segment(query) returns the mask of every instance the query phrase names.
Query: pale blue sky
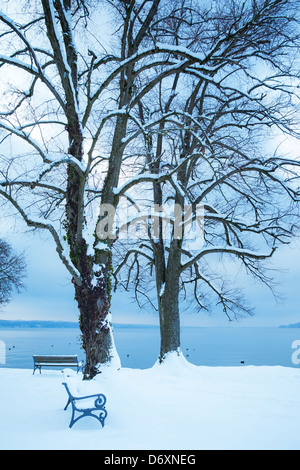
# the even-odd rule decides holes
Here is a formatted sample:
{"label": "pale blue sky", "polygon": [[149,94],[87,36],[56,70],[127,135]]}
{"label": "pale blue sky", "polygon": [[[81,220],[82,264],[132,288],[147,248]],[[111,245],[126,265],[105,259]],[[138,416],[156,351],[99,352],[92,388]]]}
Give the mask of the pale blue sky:
{"label": "pale blue sky", "polygon": [[[25,250],[28,266],[27,289],[19,295],[15,295],[10,303],[0,313],[0,319],[51,320],[78,321],[78,312],[73,289],[68,273],[58,258],[54,245],[49,238],[15,229],[2,225],[2,232],[16,251]],[[278,306],[273,297],[265,287],[256,285],[247,277],[245,281],[245,292],[249,300],[256,309],[256,315],[230,324],[233,326],[276,326],[300,321],[299,301],[300,297],[300,241],[294,244],[294,248],[286,247],[279,249],[272,262],[274,267],[280,270],[275,276],[278,281],[280,293],[286,298]],[[136,304],[132,301],[130,296],[123,292],[113,295],[112,313],[113,321],[117,323],[145,323],[158,324],[158,315],[150,311],[140,310]],[[222,314],[213,314],[209,316],[205,313],[185,313],[182,317],[182,325],[217,326],[228,326],[228,319]]]}

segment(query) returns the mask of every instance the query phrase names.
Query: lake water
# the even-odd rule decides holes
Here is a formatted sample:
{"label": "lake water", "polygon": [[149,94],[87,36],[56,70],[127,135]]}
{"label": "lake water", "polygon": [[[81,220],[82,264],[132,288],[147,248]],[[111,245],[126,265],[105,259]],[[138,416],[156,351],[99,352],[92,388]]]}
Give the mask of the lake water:
{"label": "lake water", "polygon": [[[292,348],[293,342],[299,340],[299,352],[300,350],[300,329],[284,328],[217,327],[184,327],[182,331],[182,351],[190,362],[197,365],[213,366],[278,365],[289,367],[300,367],[292,361],[292,354],[298,351]],[[10,330],[5,328],[0,330],[0,367],[15,368],[33,368],[32,354],[76,354],[84,361],[84,353],[80,346],[79,333],[78,328],[27,328],[21,329],[15,328]],[[152,367],[156,360],[159,352],[159,328],[147,326],[114,325],[115,342],[123,367],[138,368],[142,369]]]}

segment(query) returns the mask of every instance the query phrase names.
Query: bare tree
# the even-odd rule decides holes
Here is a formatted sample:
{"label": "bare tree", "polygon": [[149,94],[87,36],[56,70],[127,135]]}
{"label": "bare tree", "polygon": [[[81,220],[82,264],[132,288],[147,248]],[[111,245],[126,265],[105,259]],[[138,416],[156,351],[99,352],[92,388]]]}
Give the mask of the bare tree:
{"label": "bare tree", "polygon": [[[138,50],[146,35],[156,13],[159,2],[117,2],[113,8],[118,12],[115,55],[102,47],[99,31],[91,28],[89,33],[91,3],[66,0],[42,0],[35,4],[26,2],[18,3],[18,11],[9,16],[1,11],[0,18],[2,27],[0,64],[2,73],[3,95],[0,126],[2,134],[1,196],[12,205],[30,227],[49,231],[55,242],[58,255],[72,277],[79,309],[82,341],[86,354],[85,378],[93,377],[99,370],[99,366],[110,362],[117,354],[113,346],[110,315],[111,248],[114,240],[108,239],[99,246],[96,232],[100,204],[114,204],[114,189],[118,183],[125,146],[124,140],[127,130],[134,87],[133,65],[154,52],[152,47],[139,55]],[[101,13],[95,7],[92,12],[96,17]]]}
{"label": "bare tree", "polygon": [[[163,27],[167,37],[177,51],[187,47],[191,54],[200,54],[209,72],[204,74],[197,64],[174,76],[173,82],[161,83],[160,94],[152,99],[151,120],[147,103],[140,102],[140,119],[144,127],[156,117],[157,126],[144,133],[145,170],[157,177],[152,186],[145,189],[148,198],[159,207],[172,202],[173,215],[177,206],[183,233],[178,237],[175,233],[175,214],[171,220],[172,228],[168,238],[165,237],[163,219],[160,217],[155,238],[150,224],[147,237],[130,245],[116,272],[116,277],[120,276],[124,267],[128,267],[128,280],[122,283],[127,289],[133,281],[137,297],[142,291],[141,286],[146,270],[155,276],[156,292],[161,334],[160,361],[171,351],[180,351],[180,314],[179,293],[185,301],[194,298],[199,309],[208,310],[208,299],[212,305],[220,305],[229,320],[250,312],[242,297],[226,279],[226,273],[221,268],[221,262],[232,259],[244,266],[245,270],[270,287],[273,282],[265,270],[264,260],[271,258],[277,247],[290,241],[296,228],[299,212],[299,155],[291,157],[279,154],[269,137],[279,132],[283,135],[298,137],[297,124],[299,72],[296,59],[299,52],[299,20],[294,2],[265,0],[254,2],[220,1],[202,5],[198,2],[181,2],[180,19],[178,14],[167,18]],[[188,239],[188,224],[184,223],[184,214],[187,206],[191,208],[191,219],[200,205],[204,211],[204,219],[199,219],[198,246]],[[121,190],[122,195],[135,187],[130,180]],[[140,203],[136,197],[137,220],[141,219]]]}
{"label": "bare tree", "polygon": [[[169,2],[157,0],[106,1],[45,0],[30,2],[25,1],[16,3],[10,1],[5,12],[0,12],[1,32],[0,70],[1,74],[1,93],[0,128],[2,132],[0,194],[24,220],[29,227],[48,231],[55,242],[58,255],[72,277],[80,314],[79,318],[83,347],[86,353],[85,377],[90,378],[99,372],[101,365],[109,363],[118,356],[114,348],[110,312],[113,238],[99,239],[96,229],[106,215],[99,208],[117,207],[122,193],[118,188],[130,174],[136,182],[167,180],[168,175],[135,174],[131,162],[136,162],[140,158],[133,149],[144,129],[139,117],[139,104],[158,89],[162,81],[179,72],[211,74],[210,66],[206,67],[206,59],[185,48],[179,50],[164,40],[165,22],[179,14],[182,2]],[[109,28],[99,32],[99,23],[103,15],[108,14]],[[148,127],[156,126],[154,121]]]}
{"label": "bare tree", "polygon": [[24,279],[26,275],[26,266],[25,259],[23,254],[19,255],[15,254],[10,244],[3,240],[0,240],[0,305],[4,305],[10,301],[14,290],[19,293],[24,287]]}

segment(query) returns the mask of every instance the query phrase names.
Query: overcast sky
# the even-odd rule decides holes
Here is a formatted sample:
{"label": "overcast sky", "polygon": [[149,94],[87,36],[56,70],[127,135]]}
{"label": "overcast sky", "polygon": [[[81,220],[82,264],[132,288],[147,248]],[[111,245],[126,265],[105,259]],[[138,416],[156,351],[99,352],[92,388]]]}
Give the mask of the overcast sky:
{"label": "overcast sky", "polygon": [[[9,241],[17,252],[25,251],[27,262],[28,275],[26,281],[26,290],[19,295],[15,294],[11,302],[0,311],[0,319],[50,320],[78,321],[78,311],[74,296],[73,286],[66,268],[61,263],[55,250],[54,244],[49,237],[31,233],[25,233],[26,228],[22,223],[21,226],[10,225],[5,217],[1,222],[2,236]],[[237,322],[232,322],[230,326],[276,326],[289,323],[300,322],[299,301],[300,295],[300,241],[296,241],[292,247],[282,247],[275,255],[271,265],[279,272],[274,273],[277,280],[279,293],[285,298],[278,305],[267,288],[255,284],[248,276],[243,282],[248,299],[256,309],[255,315]],[[137,323],[158,324],[158,316],[153,312],[139,309],[130,296],[120,292],[113,296],[112,312],[113,322],[118,323]],[[224,314],[213,312],[210,317],[205,313],[194,314],[190,311],[182,314],[182,325],[215,326],[228,326],[228,321]]]}

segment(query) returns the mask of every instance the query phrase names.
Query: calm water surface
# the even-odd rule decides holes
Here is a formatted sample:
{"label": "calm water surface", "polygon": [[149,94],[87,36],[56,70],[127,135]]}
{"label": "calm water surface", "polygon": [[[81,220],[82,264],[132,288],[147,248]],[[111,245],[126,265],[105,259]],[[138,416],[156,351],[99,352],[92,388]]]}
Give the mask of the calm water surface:
{"label": "calm water surface", "polygon": [[[300,367],[292,362],[292,355],[294,351],[291,344],[296,340],[300,340],[300,329],[263,328],[237,327],[231,328],[213,327],[184,327],[182,331],[182,351],[189,361],[197,365],[213,366],[280,365],[290,367]],[[33,368],[32,354],[76,354],[84,361],[84,353],[80,345],[80,333],[78,328],[34,328],[18,329],[0,329],[0,367],[17,368]],[[122,325],[115,325],[114,329],[116,345],[123,367],[140,368],[142,369],[152,367],[156,360],[159,352],[159,327],[149,327]]]}

